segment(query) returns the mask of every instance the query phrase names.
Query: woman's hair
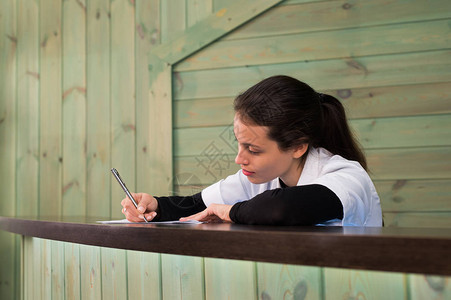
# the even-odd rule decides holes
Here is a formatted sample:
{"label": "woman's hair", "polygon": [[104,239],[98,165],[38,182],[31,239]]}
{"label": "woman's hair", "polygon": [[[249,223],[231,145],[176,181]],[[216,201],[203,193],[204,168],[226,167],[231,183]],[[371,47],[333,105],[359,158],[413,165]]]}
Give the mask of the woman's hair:
{"label": "woman's hair", "polygon": [[364,169],[367,169],[366,159],[348,125],[343,105],[335,97],[325,94],[318,93],[308,85],[294,78],[280,75],[266,78],[235,98],[234,107],[235,111],[243,123],[269,127],[268,137],[276,142],[281,150],[285,151],[307,143],[311,146],[324,148],[349,160],[358,161]]}

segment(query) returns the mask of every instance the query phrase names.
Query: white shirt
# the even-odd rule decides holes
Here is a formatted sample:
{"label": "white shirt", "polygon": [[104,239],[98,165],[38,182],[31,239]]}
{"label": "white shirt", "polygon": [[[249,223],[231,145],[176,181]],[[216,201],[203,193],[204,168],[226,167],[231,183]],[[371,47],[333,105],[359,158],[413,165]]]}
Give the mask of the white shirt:
{"label": "white shirt", "polygon": [[[342,203],[344,212],[343,220],[331,220],[323,225],[346,226],[382,226],[382,214],[380,200],[375,188],[368,174],[358,162],[348,160],[338,155],[334,155],[325,149],[321,148],[311,148],[309,152],[297,186],[313,184],[319,184],[325,186],[335,193]],[[279,178],[276,178],[266,183],[258,184],[251,183],[240,169],[238,172],[206,188],[202,192],[202,197],[206,206],[215,203],[232,205],[238,202],[248,200],[265,191],[273,189],[280,188]]]}

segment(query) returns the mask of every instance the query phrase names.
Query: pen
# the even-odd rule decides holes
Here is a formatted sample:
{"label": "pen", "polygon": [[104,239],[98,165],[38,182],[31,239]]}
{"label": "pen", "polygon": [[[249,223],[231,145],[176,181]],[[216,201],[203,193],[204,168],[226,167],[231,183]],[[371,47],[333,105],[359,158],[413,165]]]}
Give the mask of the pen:
{"label": "pen", "polygon": [[[118,172],[115,168],[112,168],[111,171],[118,182],[119,183],[129,199],[131,200],[135,207],[136,208],[138,208],[138,206],[135,200],[131,194],[123,181],[120,176]],[[147,222],[148,222],[146,218],[143,213],[144,221]]]}

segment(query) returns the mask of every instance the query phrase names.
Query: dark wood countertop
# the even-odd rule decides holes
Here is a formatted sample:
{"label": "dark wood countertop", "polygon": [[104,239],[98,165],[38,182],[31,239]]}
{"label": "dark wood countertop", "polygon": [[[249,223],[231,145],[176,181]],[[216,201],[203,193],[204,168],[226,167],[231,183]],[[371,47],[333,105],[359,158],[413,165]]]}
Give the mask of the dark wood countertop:
{"label": "dark wood countertop", "polygon": [[95,221],[101,219],[73,218],[20,218],[0,217],[0,229],[23,235],[68,242],[114,248],[195,256],[223,258],[256,261],[329,267],[430,274],[451,275],[451,230],[447,229],[352,227],[289,227],[253,226],[223,223],[194,225],[188,224],[100,224]]}

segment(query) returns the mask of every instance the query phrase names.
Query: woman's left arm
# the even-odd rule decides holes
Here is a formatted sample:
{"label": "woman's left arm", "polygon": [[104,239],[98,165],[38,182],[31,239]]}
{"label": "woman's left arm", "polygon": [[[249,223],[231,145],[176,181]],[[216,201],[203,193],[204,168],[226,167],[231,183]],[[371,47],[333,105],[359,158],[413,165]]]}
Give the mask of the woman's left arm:
{"label": "woman's left arm", "polygon": [[203,211],[194,215],[181,219],[184,220],[193,219],[201,221],[206,221],[219,220],[244,224],[279,225],[313,225],[325,222],[330,220],[343,218],[343,206],[337,195],[328,188],[322,185],[316,184],[283,188],[266,191],[247,201],[239,202],[233,205],[227,205],[213,204]]}

